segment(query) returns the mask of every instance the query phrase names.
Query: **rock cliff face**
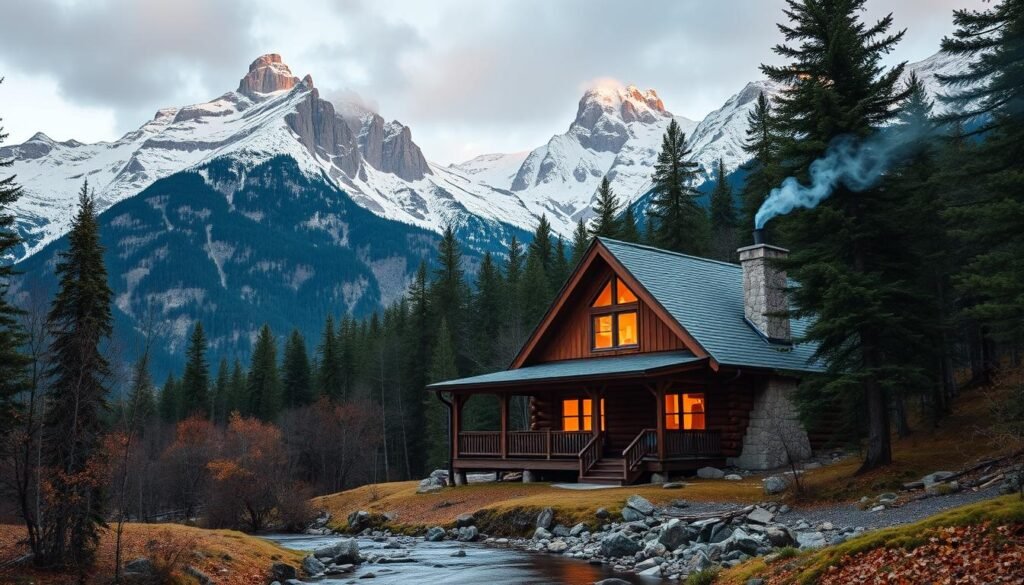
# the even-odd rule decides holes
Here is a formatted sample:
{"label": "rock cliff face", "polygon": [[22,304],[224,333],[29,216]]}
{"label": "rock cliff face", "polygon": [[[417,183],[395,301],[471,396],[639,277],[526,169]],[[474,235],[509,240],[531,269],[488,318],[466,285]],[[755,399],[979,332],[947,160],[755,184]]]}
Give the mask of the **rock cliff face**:
{"label": "rock cliff face", "polygon": [[248,73],[241,80],[237,91],[242,94],[258,100],[262,95],[290,89],[297,85],[300,81],[298,77],[294,76],[279,54],[266,54],[256,59],[250,64]]}

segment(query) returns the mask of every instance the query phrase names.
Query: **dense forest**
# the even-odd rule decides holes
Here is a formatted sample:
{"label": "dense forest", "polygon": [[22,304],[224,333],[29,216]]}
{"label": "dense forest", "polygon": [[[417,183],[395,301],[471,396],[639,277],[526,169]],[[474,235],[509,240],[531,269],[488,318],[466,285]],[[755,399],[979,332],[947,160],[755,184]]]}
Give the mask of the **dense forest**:
{"label": "dense forest", "polygon": [[[543,215],[528,243],[510,239],[501,255],[485,254],[475,274],[467,273],[454,227],[444,231],[433,262],[421,264],[404,297],[363,321],[341,314],[326,315],[319,339],[262,327],[249,360],[210,354],[202,323],[193,324],[185,369],[159,383],[150,377],[147,351],[134,365],[122,366],[111,333],[111,296],[91,190],[84,185],[67,246],[56,266],[57,294],[38,306],[18,306],[5,295],[15,274],[10,266],[0,266],[0,427],[3,431],[1,480],[24,523],[39,566],[86,567],[103,521],[203,517],[207,525],[261,529],[271,524],[299,527],[308,519],[307,497],[372,482],[417,478],[447,461],[447,416],[440,401],[423,388],[434,381],[506,368],[596,235],[730,261],[767,200],[786,195],[777,186],[815,184],[823,164],[841,143],[886,144],[884,168],[865,182],[838,173],[823,195],[767,222],[770,240],[793,251],[782,265],[798,285],[791,290],[794,315],[813,318],[806,340],[816,342],[828,371],[802,385],[799,402],[809,422],[824,407],[841,413],[846,439],[864,443],[864,471],[891,462],[890,433],[911,434],[909,411],[920,410],[928,424],[939,425],[963,386],[989,383],[1004,360],[1019,362],[1024,334],[1024,53],[1024,1],[1004,0],[983,11],[956,11],[954,35],[943,41],[943,50],[975,57],[969,71],[946,78],[941,115],[916,80],[900,85],[901,64],[887,69],[880,62],[903,38],[888,16],[875,23],[861,22],[864,1],[791,0],[780,30],[785,41],[773,48],[788,64],[762,67],[766,76],[787,86],[778,100],[762,96],[749,119],[745,184],[734,196],[719,163],[709,209],[699,205],[686,137],[674,121],[667,130],[652,178],[654,187],[647,218],[639,218],[617,198],[612,180],[602,182],[590,222],[580,222],[571,243],[555,237]],[[20,194],[15,177],[0,178],[0,256],[18,243],[7,208]],[[466,406],[467,428],[497,428],[497,405],[477,397]],[[527,426],[527,404],[516,404],[512,425]],[[1022,418],[1024,405],[1012,405],[1007,416]]]}

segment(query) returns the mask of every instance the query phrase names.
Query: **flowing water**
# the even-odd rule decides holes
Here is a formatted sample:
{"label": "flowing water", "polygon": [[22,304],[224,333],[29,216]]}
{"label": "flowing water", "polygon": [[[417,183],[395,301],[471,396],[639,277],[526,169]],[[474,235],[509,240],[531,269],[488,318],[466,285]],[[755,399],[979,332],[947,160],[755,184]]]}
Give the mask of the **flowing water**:
{"label": "flowing water", "polygon": [[[357,583],[371,585],[412,584],[475,585],[586,585],[614,576],[636,584],[654,585],[662,580],[613,573],[609,568],[589,564],[585,561],[548,554],[522,551],[514,549],[446,541],[434,543],[418,540],[408,548],[409,556],[417,562],[397,564],[362,564],[352,573],[324,578],[317,582],[326,585]],[[328,545],[338,540],[339,536],[271,535],[266,538],[293,550],[308,551]],[[381,554],[400,553],[395,550],[383,550],[383,544],[370,539],[358,538],[360,549],[364,554],[375,550]],[[454,558],[451,554],[461,549],[465,550],[466,556]],[[359,579],[369,573],[376,575],[373,579]]]}

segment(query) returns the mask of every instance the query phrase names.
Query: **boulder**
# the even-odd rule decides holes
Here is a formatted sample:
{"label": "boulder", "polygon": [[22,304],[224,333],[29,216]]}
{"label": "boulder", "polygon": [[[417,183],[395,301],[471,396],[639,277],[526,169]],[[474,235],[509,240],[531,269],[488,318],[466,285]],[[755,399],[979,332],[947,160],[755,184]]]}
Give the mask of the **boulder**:
{"label": "boulder", "polygon": [[569,532],[569,535],[573,537],[578,537],[584,532],[588,530],[588,526],[585,523],[581,522],[572,527]]}
{"label": "boulder", "polygon": [[702,551],[697,551],[690,559],[687,564],[692,572],[698,572],[707,570],[714,566],[714,562]]}
{"label": "boulder", "polygon": [[557,524],[551,531],[552,535],[556,537],[562,537],[562,538],[570,536],[569,528],[561,524]]}
{"label": "boulder", "polygon": [[690,539],[686,524],[678,519],[672,519],[660,527],[658,541],[670,550],[674,550],[689,542]]}
{"label": "boulder", "polygon": [[704,479],[722,479],[726,475],[725,472],[720,469],[713,467],[704,467],[697,470],[697,477]]}
{"label": "boulder", "polygon": [[462,542],[471,542],[476,541],[479,536],[478,529],[474,526],[466,526],[458,529],[458,535],[457,539]]}
{"label": "boulder", "polygon": [[537,527],[533,535],[533,540],[547,540],[551,538],[552,534],[546,529],[542,527]]}
{"label": "boulder", "polygon": [[551,553],[560,554],[564,553],[569,547],[565,541],[560,540],[556,540],[551,542],[547,546],[547,551]]}
{"label": "boulder", "polygon": [[635,510],[646,516],[652,515],[656,508],[651,502],[639,495],[634,494],[629,497],[626,502],[626,506]]}
{"label": "boulder", "polygon": [[945,495],[959,491],[960,487],[959,482],[955,481],[926,484],[924,488],[927,495],[934,496]]}
{"label": "boulder", "polygon": [[608,534],[601,542],[600,551],[603,557],[614,558],[631,556],[641,550],[641,546],[622,531],[619,531]]}
{"label": "boulder", "polygon": [[733,551],[739,551],[748,555],[753,556],[757,555],[761,542],[741,529],[736,529],[725,543],[728,550]]}
{"label": "boulder", "polygon": [[323,574],[326,570],[326,566],[313,555],[307,555],[302,562],[302,568],[305,574],[310,577],[315,577]]}
{"label": "boulder", "polygon": [[733,536],[733,529],[729,526],[723,523],[717,523],[719,524],[712,525],[707,538],[707,542],[712,544],[724,542]]}
{"label": "boulder", "polygon": [[370,519],[370,513],[363,510],[356,511],[352,511],[347,518],[348,528],[353,531],[358,531],[368,526]]}
{"label": "boulder", "polygon": [[445,483],[449,483],[449,475],[448,470],[442,469],[437,469],[432,471],[428,477],[436,479],[441,481]]}
{"label": "boulder", "polygon": [[421,494],[434,493],[443,489],[446,485],[444,481],[433,477],[429,477],[420,481],[418,488],[416,493]]}
{"label": "boulder", "polygon": [[460,549],[450,554],[449,556],[454,557],[465,557],[466,553],[464,549]]}
{"label": "boulder", "polygon": [[744,478],[741,475],[737,474],[728,474],[723,477],[723,479],[730,481],[740,481]]}
{"label": "boulder", "polygon": [[271,571],[272,579],[280,581],[285,581],[296,578],[298,576],[297,569],[292,565],[282,562],[276,562],[271,565]]}
{"label": "boulder", "polygon": [[797,532],[796,538],[800,548],[809,549],[816,549],[826,546],[827,542],[824,536],[821,532]]}
{"label": "boulder", "polygon": [[607,509],[602,507],[597,509],[595,513],[596,517],[601,520],[605,520],[609,518],[610,514]]}
{"label": "boulder", "polygon": [[747,515],[747,520],[754,523],[763,525],[771,522],[774,518],[774,514],[764,508],[758,507],[754,507],[756,508]]}
{"label": "boulder", "polygon": [[548,507],[543,509],[538,515],[535,524],[536,527],[548,529],[551,527],[554,519],[554,512],[552,508]]}
{"label": "boulder", "polygon": [[622,517],[625,522],[641,522],[645,519],[644,515],[635,509],[627,506],[622,509],[621,513]]}
{"label": "boulder", "polygon": [[931,485],[943,482],[954,475],[954,472],[946,471],[938,471],[929,474],[921,478],[921,482],[926,489]]}
{"label": "boulder", "polygon": [[764,493],[768,495],[776,495],[785,492],[788,487],[788,482],[783,478],[779,476],[769,476],[763,480],[763,485]]}
{"label": "boulder", "polygon": [[777,525],[772,525],[765,528],[764,534],[772,546],[778,548],[795,545],[796,541],[790,530],[785,527]]}
{"label": "boulder", "polygon": [[333,564],[359,563],[361,559],[359,552],[358,540],[352,538],[344,538],[330,545],[313,550],[313,555],[319,558],[329,558]]}
{"label": "boulder", "polygon": [[460,514],[456,519],[456,527],[460,528],[473,525],[475,524],[475,520],[472,514]]}
{"label": "boulder", "polygon": [[659,577],[661,574],[661,566],[653,566],[655,567],[650,567],[638,572],[637,575],[644,577]]}
{"label": "boulder", "polygon": [[148,557],[140,557],[128,562],[124,566],[124,573],[141,576],[154,576],[156,571],[153,563]]}
{"label": "boulder", "polygon": [[444,529],[438,526],[429,528],[424,538],[429,542],[438,542],[444,539],[446,534]]}

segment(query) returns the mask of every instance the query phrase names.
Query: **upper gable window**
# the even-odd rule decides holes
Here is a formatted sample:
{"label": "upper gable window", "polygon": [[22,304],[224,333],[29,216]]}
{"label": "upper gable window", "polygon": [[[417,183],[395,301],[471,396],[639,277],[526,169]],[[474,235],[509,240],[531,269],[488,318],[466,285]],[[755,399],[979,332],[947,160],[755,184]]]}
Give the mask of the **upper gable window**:
{"label": "upper gable window", "polygon": [[607,282],[591,305],[593,313],[591,317],[592,333],[592,349],[599,350],[635,347],[639,344],[637,298],[633,292],[617,278],[613,277]]}

